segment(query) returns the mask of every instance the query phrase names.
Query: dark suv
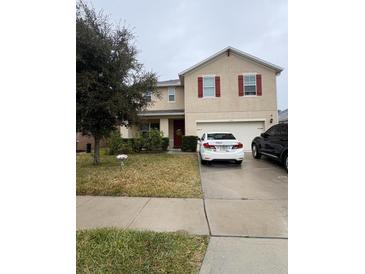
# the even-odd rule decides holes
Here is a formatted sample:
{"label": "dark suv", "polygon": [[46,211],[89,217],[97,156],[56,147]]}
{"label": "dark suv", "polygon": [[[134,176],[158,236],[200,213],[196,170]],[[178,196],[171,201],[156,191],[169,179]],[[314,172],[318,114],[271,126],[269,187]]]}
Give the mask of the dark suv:
{"label": "dark suv", "polygon": [[264,155],[275,159],[280,161],[284,165],[287,170],[288,168],[288,124],[277,124],[268,129],[266,132],[261,134],[261,136],[255,137],[252,143],[252,154],[254,158],[259,159]]}

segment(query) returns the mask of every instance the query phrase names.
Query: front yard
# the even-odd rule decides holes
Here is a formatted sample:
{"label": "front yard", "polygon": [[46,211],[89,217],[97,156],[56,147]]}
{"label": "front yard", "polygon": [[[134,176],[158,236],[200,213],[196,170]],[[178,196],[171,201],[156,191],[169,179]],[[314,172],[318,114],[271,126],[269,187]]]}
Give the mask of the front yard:
{"label": "front yard", "polygon": [[86,230],[77,232],[77,273],[198,273],[201,264],[205,254],[208,242],[208,236],[192,236],[184,234],[174,233],[161,233],[111,229],[99,229],[95,230]]}
{"label": "front yard", "polygon": [[77,195],[98,195],[156,197],[195,198],[202,198],[199,169],[197,155],[191,154],[186,154],[176,155],[164,153],[150,154],[130,154],[128,159],[122,168],[115,156],[105,155],[101,155],[101,163],[98,167],[92,164],[92,154],[80,153],[77,157]]}

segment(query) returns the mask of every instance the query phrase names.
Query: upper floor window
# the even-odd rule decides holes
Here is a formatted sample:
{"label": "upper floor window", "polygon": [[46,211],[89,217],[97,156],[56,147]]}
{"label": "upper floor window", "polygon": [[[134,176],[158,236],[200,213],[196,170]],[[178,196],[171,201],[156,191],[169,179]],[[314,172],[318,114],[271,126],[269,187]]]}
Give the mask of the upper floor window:
{"label": "upper floor window", "polygon": [[203,97],[214,97],[215,95],[215,77],[213,76],[204,76],[203,79]]}
{"label": "upper floor window", "polygon": [[176,92],[174,87],[169,87],[168,90],[168,101],[171,102],[175,102],[176,100]]}
{"label": "upper floor window", "polygon": [[152,100],[152,92],[151,91],[147,91],[144,96],[147,102],[151,102]]}
{"label": "upper floor window", "polygon": [[256,76],[255,74],[251,74],[249,75],[244,75],[244,91],[245,95],[256,95]]}

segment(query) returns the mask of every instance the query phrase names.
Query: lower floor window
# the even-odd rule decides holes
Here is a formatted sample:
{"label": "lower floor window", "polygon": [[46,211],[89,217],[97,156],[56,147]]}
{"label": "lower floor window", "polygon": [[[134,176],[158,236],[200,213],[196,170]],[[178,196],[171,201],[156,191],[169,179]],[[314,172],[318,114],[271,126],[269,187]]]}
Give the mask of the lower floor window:
{"label": "lower floor window", "polygon": [[157,122],[145,122],[147,123],[142,123],[140,126],[140,130],[142,133],[147,132],[153,129],[154,129],[160,130],[160,124]]}
{"label": "lower floor window", "polygon": [[159,130],[160,128],[160,124],[158,123],[150,123],[150,129],[155,129]]}
{"label": "lower floor window", "polygon": [[142,133],[150,131],[149,130],[149,124],[147,123],[142,124],[140,126],[140,130]]}

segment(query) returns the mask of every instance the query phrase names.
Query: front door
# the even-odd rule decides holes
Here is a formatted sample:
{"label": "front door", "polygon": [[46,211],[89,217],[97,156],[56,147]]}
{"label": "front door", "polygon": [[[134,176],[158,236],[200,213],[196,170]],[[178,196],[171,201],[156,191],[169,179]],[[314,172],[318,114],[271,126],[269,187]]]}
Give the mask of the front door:
{"label": "front door", "polygon": [[182,136],[185,135],[185,127],[184,120],[174,120],[174,148],[181,148],[182,144]]}

